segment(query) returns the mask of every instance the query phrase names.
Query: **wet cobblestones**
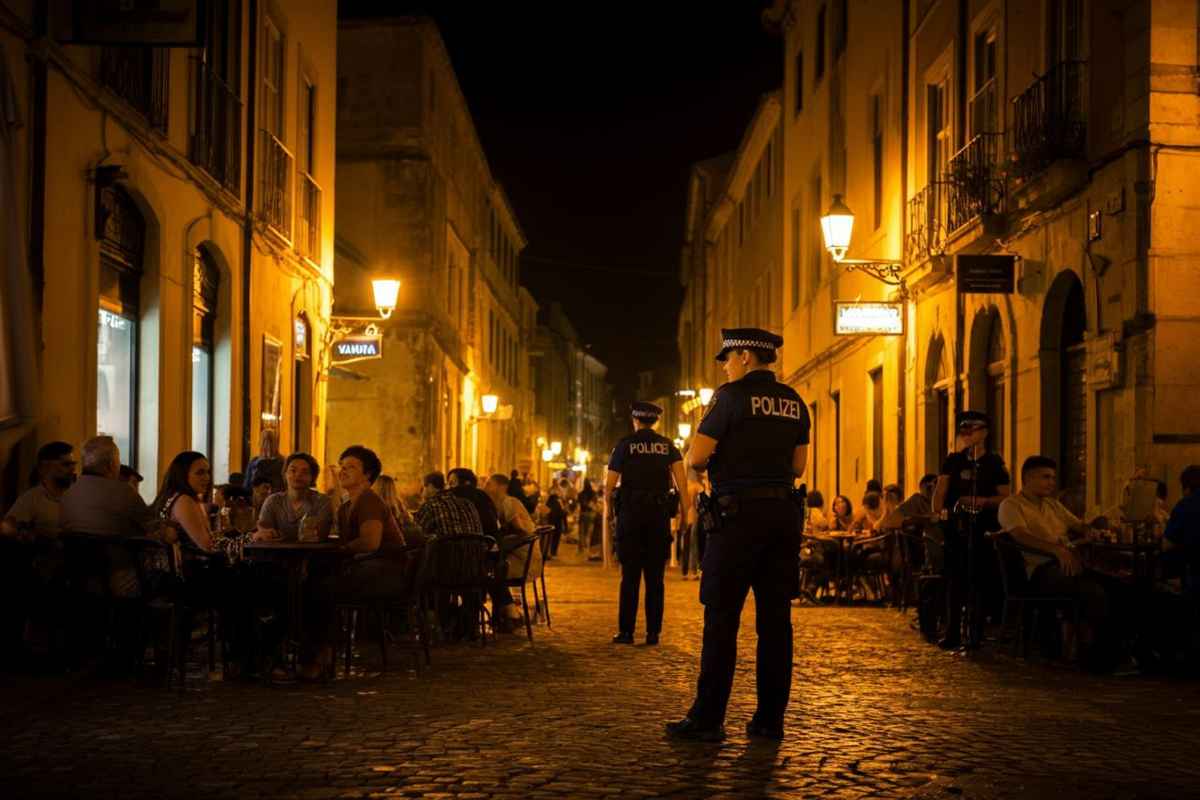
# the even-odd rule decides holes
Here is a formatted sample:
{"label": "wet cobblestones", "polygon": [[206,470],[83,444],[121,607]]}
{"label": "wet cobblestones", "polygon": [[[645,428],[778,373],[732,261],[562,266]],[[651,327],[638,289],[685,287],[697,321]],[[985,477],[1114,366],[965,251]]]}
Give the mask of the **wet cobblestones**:
{"label": "wet cobblestones", "polygon": [[665,740],[661,725],[687,709],[697,673],[701,623],[697,584],[669,575],[664,643],[657,648],[609,645],[616,615],[617,576],[594,565],[553,564],[549,576],[554,629],[536,628],[532,647],[520,636],[502,636],[498,646],[440,646],[425,674],[359,675],[327,686],[272,687],[194,680],[185,695],[89,678],[6,679],[0,691],[0,780],[5,796],[342,798],[347,797],[514,798],[762,797],[1067,798],[1200,798],[1200,685],[1142,678],[1095,678],[1059,668],[985,655],[971,660],[943,653],[921,642],[902,614],[871,608],[796,608],[796,677],[784,743],[748,743],[742,728],[753,709],[753,607],[749,603],[725,744],[697,745]]}

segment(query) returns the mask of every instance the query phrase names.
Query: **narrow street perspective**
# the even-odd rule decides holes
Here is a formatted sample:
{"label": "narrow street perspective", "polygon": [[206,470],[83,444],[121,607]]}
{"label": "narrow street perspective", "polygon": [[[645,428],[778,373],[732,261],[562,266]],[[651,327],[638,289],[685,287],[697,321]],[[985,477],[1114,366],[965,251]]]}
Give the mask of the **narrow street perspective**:
{"label": "narrow street perspective", "polygon": [[593,5],[419,0],[0,0],[0,798],[897,798],[901,800],[1200,800],[1200,4],[1200,0],[753,0]]}

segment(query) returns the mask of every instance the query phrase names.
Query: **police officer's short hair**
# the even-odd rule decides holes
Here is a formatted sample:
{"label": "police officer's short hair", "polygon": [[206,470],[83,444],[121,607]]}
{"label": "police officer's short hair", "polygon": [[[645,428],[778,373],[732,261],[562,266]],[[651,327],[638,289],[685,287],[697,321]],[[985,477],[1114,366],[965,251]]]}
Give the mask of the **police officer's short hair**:
{"label": "police officer's short hair", "polygon": [[774,360],[775,354],[768,350],[757,348],[736,348],[731,351],[736,354],[747,353],[754,355],[759,363],[765,364],[770,363]]}

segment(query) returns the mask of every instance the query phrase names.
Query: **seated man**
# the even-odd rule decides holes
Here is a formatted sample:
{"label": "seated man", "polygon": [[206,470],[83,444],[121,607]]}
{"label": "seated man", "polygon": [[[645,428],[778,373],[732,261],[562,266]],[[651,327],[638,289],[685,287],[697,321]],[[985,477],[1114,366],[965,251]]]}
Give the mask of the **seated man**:
{"label": "seated man", "polygon": [[[508,494],[509,477],[498,473],[488,477],[484,490],[497,508],[500,525],[499,544],[502,552],[507,553],[497,576],[501,582],[509,575],[518,576],[525,568],[525,560],[529,558],[529,577],[539,575],[542,568],[542,556],[539,544],[535,542],[529,547],[514,548],[517,542],[533,534],[536,527],[523,504],[516,498]],[[520,620],[520,613],[513,603],[511,595],[504,586],[500,585],[492,592],[494,612],[498,609],[497,619]]]}
{"label": "seated man", "polygon": [[129,483],[120,480],[120,452],[112,437],[101,435],[87,440],[82,447],[82,475],[63,495],[60,502],[60,519],[63,530],[99,535],[120,536],[143,534],[153,519],[153,513]]}
{"label": "seated man", "polygon": [[497,516],[498,505],[490,495],[478,487],[478,479],[473,470],[463,467],[457,467],[447,472],[446,483],[451,493],[473,504],[479,516],[483,531],[486,535],[497,537],[501,525]]}
{"label": "seated man", "polygon": [[441,537],[459,534],[485,534],[479,513],[471,502],[458,496],[447,488],[444,476],[439,472],[430,472],[423,480],[423,492],[424,500],[414,516],[415,521],[422,529],[427,537]]}
{"label": "seated man", "polygon": [[320,472],[320,464],[308,453],[295,452],[289,455],[285,461],[284,474],[287,491],[270,495],[263,504],[258,517],[258,527],[254,538],[259,541],[281,540],[294,542],[299,539],[301,524],[306,518],[312,521],[321,537],[327,537],[333,524],[333,514],[330,498],[312,488]]}
{"label": "seated man", "polygon": [[1165,526],[1163,534],[1166,546],[1171,549],[1164,553],[1168,574],[1182,575],[1186,592],[1194,596],[1200,586],[1200,465],[1190,465],[1182,471],[1180,478],[1183,495],[1172,510]]}
{"label": "seated man", "polygon": [[1022,487],[1020,492],[1003,500],[999,508],[1000,526],[1023,550],[1026,572],[1035,594],[1072,597],[1080,603],[1081,621],[1079,636],[1083,658],[1093,662],[1100,654],[1095,646],[1098,637],[1105,634],[1110,612],[1108,592],[1097,576],[1086,572],[1068,534],[1087,537],[1092,531],[1056,498],[1056,462],[1049,457],[1036,455],[1026,459],[1021,469]]}
{"label": "seated man", "polygon": [[60,529],[60,499],[75,480],[74,448],[66,442],[56,441],[42,446],[38,451],[35,472],[36,484],[20,495],[4,517],[0,527],[5,536],[15,536],[23,530],[32,536],[56,538]]}

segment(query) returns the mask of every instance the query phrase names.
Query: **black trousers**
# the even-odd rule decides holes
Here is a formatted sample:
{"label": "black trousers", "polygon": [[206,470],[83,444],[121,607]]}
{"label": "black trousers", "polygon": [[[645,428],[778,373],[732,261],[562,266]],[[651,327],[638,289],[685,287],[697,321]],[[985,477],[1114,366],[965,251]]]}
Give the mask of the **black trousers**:
{"label": "black trousers", "polygon": [[652,508],[623,512],[617,518],[617,555],[622,569],[620,594],[618,628],[620,632],[632,634],[636,627],[640,587],[644,578],[646,588],[645,598],[646,632],[651,635],[661,633],[664,604],[664,574],[670,546],[670,524],[663,510]]}
{"label": "black trousers", "polygon": [[[961,636],[963,606],[970,600],[974,601],[973,629],[970,633],[971,642],[978,644],[982,633],[982,616],[986,614],[995,596],[996,569],[993,544],[985,537],[985,532],[999,529],[994,514],[980,514],[972,529],[969,516],[960,522],[953,517],[943,524],[944,546],[944,569],[947,591],[947,636],[954,640]],[[968,544],[970,535],[974,537],[973,547]]]}
{"label": "black trousers", "polygon": [[746,595],[752,588],[755,594],[757,645],[756,668],[757,698],[756,718],[764,725],[781,726],[791,689],[793,646],[790,600],[799,594],[799,572],[800,522],[797,507],[788,499],[742,500],[738,513],[718,530],[708,535],[702,565],[700,598],[706,609],[700,672],[695,700],[689,714],[700,726],[713,727],[723,724],[736,666],[738,629]]}

